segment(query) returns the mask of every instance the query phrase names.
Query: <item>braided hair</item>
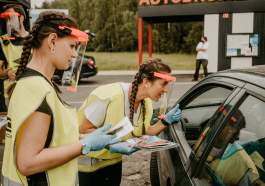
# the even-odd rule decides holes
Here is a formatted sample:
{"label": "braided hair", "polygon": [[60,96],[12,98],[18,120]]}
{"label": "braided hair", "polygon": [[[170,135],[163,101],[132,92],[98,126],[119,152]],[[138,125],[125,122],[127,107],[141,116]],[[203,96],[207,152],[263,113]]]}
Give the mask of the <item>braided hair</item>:
{"label": "braided hair", "polygon": [[[52,33],[56,33],[60,39],[61,38],[71,35],[70,34],[70,32],[67,32],[59,30],[58,27],[60,25],[77,28],[77,25],[75,21],[70,17],[61,12],[51,11],[47,11],[42,13],[41,13],[38,18],[34,24],[32,29],[29,34],[25,39],[23,47],[23,51],[21,55],[20,62],[20,64],[16,72],[16,80],[19,80],[22,76],[30,59],[32,49],[39,49],[42,45],[43,40],[47,37]],[[15,86],[15,84],[12,85],[8,91],[10,97],[12,93]],[[60,91],[57,85],[53,83],[55,88],[60,92]]]}
{"label": "braided hair", "polygon": [[[156,58],[144,64],[140,65],[140,67],[133,80],[132,85],[131,92],[129,100],[129,106],[130,110],[129,117],[130,121],[133,123],[134,110],[136,97],[138,90],[139,84],[141,84],[142,83],[144,78],[146,78],[150,81],[152,82],[159,78],[154,76],[154,72],[165,72],[170,73],[171,71],[170,67],[162,62],[161,59]],[[145,120],[145,116],[146,110],[144,102],[144,100],[142,100],[141,103],[143,115],[143,123]]]}

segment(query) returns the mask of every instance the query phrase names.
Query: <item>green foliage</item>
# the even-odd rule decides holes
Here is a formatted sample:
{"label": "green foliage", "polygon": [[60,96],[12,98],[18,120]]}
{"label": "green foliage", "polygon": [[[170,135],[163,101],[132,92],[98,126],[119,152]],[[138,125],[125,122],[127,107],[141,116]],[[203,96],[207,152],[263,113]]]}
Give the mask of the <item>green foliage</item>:
{"label": "green foliage", "polygon": [[[82,30],[88,29],[92,32],[96,33],[96,38],[89,43],[88,50],[94,50],[100,52],[138,51],[138,29],[137,0],[60,0],[56,0],[49,3],[45,2],[42,8],[65,8],[69,9],[70,15],[76,19],[78,24]],[[153,51],[161,53],[194,53],[196,45],[202,34],[202,23],[187,23],[162,23],[153,25]],[[143,33],[143,46],[144,50],[147,50],[147,25],[145,22]]]}

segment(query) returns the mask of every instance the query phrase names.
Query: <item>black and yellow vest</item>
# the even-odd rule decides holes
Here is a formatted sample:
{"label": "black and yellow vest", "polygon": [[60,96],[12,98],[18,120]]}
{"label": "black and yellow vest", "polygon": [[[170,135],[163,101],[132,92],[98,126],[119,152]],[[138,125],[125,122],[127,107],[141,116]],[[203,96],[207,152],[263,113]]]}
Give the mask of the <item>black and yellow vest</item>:
{"label": "black and yellow vest", "polygon": [[[3,178],[3,186],[27,186],[28,184],[25,176],[21,175],[17,168],[15,155],[16,147],[15,143],[16,143],[19,137],[17,135],[19,129],[28,116],[34,112],[40,105],[45,98],[52,111],[53,117],[54,127],[52,139],[49,147],[51,148],[73,143],[78,142],[79,138],[78,129],[78,124],[76,110],[67,106],[60,101],[54,89],[43,77],[37,76],[29,76],[31,77],[26,77],[18,81],[10,100],[8,111],[8,117],[10,120],[6,130],[4,157],[2,170]],[[77,182],[77,174],[78,168],[77,163],[77,159],[74,159],[58,167],[45,171],[49,186],[57,186],[61,185],[66,186],[74,186]]]}
{"label": "black and yellow vest", "polygon": [[[84,118],[84,109],[93,102],[98,99],[104,101],[108,100],[108,104],[106,112],[105,119],[103,125],[111,123],[113,125],[117,124],[125,115],[125,106],[124,95],[123,90],[120,83],[115,83],[101,86],[92,91],[78,111],[78,119],[80,124]],[[118,153],[110,153],[107,149],[103,149],[103,150],[92,152],[85,156],[81,156],[78,161],[79,171],[86,172],[92,172],[104,167],[117,163],[122,161],[122,155]],[[141,112],[139,117],[137,123],[134,123],[134,129],[133,134],[136,136],[142,136],[144,133],[143,129],[147,130],[150,125],[151,117],[152,119],[153,110],[152,103],[151,99],[147,98],[145,100],[145,106],[146,110],[144,123],[143,120],[143,113]],[[132,137],[131,133],[122,140],[128,139]],[[87,161],[90,159],[93,161]]]}

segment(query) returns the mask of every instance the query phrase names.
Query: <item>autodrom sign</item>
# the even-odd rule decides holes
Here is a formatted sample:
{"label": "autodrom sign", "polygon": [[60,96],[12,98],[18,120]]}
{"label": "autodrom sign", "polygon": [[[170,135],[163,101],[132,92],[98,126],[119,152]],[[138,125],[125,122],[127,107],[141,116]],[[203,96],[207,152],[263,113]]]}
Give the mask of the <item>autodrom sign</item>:
{"label": "autodrom sign", "polygon": [[139,4],[137,5],[142,6],[146,6],[150,5],[152,6],[156,5],[160,5],[177,4],[182,4],[199,3],[203,3],[210,2],[208,3],[216,2],[233,1],[244,1],[242,0],[139,0]]}

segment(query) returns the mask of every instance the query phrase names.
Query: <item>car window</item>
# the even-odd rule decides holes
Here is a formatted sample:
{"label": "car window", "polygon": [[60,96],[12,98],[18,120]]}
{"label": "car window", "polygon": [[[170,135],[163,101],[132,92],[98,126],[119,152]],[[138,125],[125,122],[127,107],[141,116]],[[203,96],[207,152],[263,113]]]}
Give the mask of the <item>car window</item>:
{"label": "car window", "polygon": [[232,92],[232,89],[227,88],[223,87],[218,87],[214,86],[216,87],[211,87],[207,89],[205,89],[196,97],[186,104],[182,110],[182,123],[183,129],[185,133],[186,138],[191,146],[197,141],[200,135],[203,131],[204,130],[206,125],[210,119],[211,119],[218,108],[227,98]]}
{"label": "car window", "polygon": [[[255,183],[257,185],[265,185],[265,139],[264,141],[265,133],[264,127],[265,123],[265,114],[263,114],[265,107],[265,102],[252,96],[248,96],[237,109],[233,111],[232,116],[228,119],[226,124],[218,136],[215,138],[212,149],[209,154],[204,172],[205,172],[204,177],[205,178],[214,185],[218,184],[227,185],[251,185]],[[250,183],[248,184],[242,184],[244,183]]]}
{"label": "car window", "polygon": [[241,130],[239,138],[240,142],[244,143],[261,139],[265,137],[265,104],[263,101],[252,96],[248,96],[239,108],[240,110],[243,114],[245,118],[246,122],[246,126],[245,128]]}
{"label": "car window", "polygon": [[188,104],[187,103],[186,107],[192,107],[204,105],[219,103],[219,104],[223,102],[228,96],[231,92],[231,89],[226,88],[222,87],[215,87],[206,91],[201,94]]}

